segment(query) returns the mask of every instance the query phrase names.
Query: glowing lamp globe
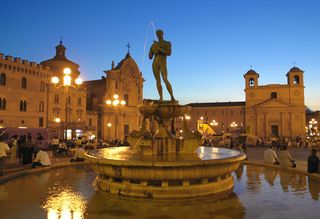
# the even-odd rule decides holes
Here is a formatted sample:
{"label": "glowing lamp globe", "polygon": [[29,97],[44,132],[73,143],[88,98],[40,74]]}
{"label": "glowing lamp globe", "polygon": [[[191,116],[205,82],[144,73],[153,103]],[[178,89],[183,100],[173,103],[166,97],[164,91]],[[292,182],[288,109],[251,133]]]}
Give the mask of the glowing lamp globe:
{"label": "glowing lamp globe", "polygon": [[106,103],[107,105],[111,105],[112,103],[112,101],[111,100],[107,100]]}
{"label": "glowing lamp globe", "polygon": [[51,78],[51,83],[55,84],[59,83],[59,78],[55,76]]}
{"label": "glowing lamp globe", "polygon": [[122,100],[120,102],[121,105],[125,105],[126,103],[126,101]]}
{"label": "glowing lamp globe", "polygon": [[77,85],[81,85],[83,82],[84,81],[80,78],[76,78],[75,82]]}
{"label": "glowing lamp globe", "polygon": [[65,75],[70,75],[71,73],[71,69],[69,68],[64,68],[64,70],[63,71]]}
{"label": "glowing lamp globe", "polygon": [[66,86],[70,86],[71,84],[71,77],[68,75],[67,75],[63,77],[64,81],[64,85]]}
{"label": "glowing lamp globe", "polygon": [[114,94],[113,97],[114,99],[118,99],[119,97],[119,95],[118,94]]}

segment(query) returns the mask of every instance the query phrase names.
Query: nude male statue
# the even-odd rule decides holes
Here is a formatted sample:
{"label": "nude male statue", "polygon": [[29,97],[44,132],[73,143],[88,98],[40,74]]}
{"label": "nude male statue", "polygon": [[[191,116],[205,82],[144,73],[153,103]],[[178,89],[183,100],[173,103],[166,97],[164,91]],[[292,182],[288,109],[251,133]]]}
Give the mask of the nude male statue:
{"label": "nude male statue", "polygon": [[160,101],[163,101],[163,95],[161,83],[160,73],[168,91],[173,102],[175,101],[171,85],[167,77],[168,77],[166,62],[166,57],[171,55],[171,44],[169,41],[165,41],[163,38],[163,31],[161,30],[157,30],[156,32],[157,38],[158,36],[159,41],[154,41],[150,49],[149,54],[149,59],[153,59],[153,55],[155,56],[153,62],[152,66],[157,85],[157,89],[160,97]]}

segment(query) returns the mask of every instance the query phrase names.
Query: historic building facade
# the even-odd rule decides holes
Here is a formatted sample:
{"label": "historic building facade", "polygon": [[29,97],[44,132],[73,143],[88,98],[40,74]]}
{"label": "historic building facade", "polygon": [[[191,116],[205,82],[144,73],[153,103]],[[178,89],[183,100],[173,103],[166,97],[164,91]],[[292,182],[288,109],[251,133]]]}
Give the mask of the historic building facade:
{"label": "historic building facade", "polygon": [[11,56],[0,54],[0,127],[21,128],[47,128],[49,131],[49,137],[58,136],[62,138],[66,137],[71,138],[81,135],[96,135],[97,117],[97,112],[86,111],[86,88],[82,85],[79,89],[71,87],[67,89],[63,87],[55,87],[51,82],[52,76],[57,76],[63,82],[63,68],[70,68],[72,72],[70,76],[74,79],[80,75],[79,69],[79,65],[67,59],[65,55],[66,48],[60,43],[56,48],[56,55],[54,58],[44,61],[39,64],[18,58],[14,58]]}
{"label": "historic building facade", "polygon": [[248,132],[263,138],[268,138],[273,136],[288,137],[294,137],[298,135],[305,135],[305,124],[306,118],[305,114],[304,91],[303,71],[296,67],[292,67],[286,75],[287,79],[287,84],[277,84],[259,85],[259,74],[252,70],[250,70],[244,75],[245,83],[246,109],[246,120],[247,132]]}
{"label": "historic building facade", "polygon": [[143,82],[144,80],[137,64],[128,52],[124,59],[116,66],[112,63],[111,69],[104,71],[106,75],[101,78],[100,80],[86,81],[85,85],[87,88],[87,109],[97,111],[98,117],[98,137],[102,139],[109,139],[107,140],[118,139],[125,140],[126,136],[133,130],[138,130],[141,122],[141,117],[137,107],[142,104],[143,98]]}
{"label": "historic building facade", "polygon": [[49,68],[37,63],[28,61],[17,57],[13,58],[12,56],[0,54],[0,127],[8,127],[23,128],[27,127],[34,128],[47,128],[48,107],[47,88],[48,81],[51,77],[52,73]]}
{"label": "historic building facade", "polygon": [[[195,103],[187,104],[192,107],[191,115],[190,128],[194,130],[206,131],[200,129],[203,127],[212,128],[216,134],[220,134],[234,131],[250,133],[264,139],[274,136],[285,137],[294,137],[306,134],[306,118],[304,98],[304,92],[303,71],[296,67],[292,67],[286,75],[287,79],[287,84],[275,84],[259,85],[259,74],[253,70],[249,70],[244,76],[245,82],[245,102],[227,102]],[[200,125],[204,124],[208,126]]]}
{"label": "historic building facade", "polygon": [[[82,85],[78,87],[76,86],[60,86],[55,86],[51,83],[49,83],[49,92],[48,97],[49,101],[48,116],[48,128],[52,131],[51,135],[55,135],[64,138],[70,139],[78,136],[87,135],[95,135],[95,118],[91,118],[91,124],[89,123],[89,119],[87,118],[86,103],[86,88]],[[52,73],[52,76],[57,76],[61,84],[63,82],[64,70],[66,68],[71,68],[71,73],[70,75],[74,84],[75,79],[80,76],[79,65],[66,58],[66,48],[60,41],[60,44],[56,46],[56,55],[51,59],[41,62],[41,65],[49,67]]]}
{"label": "historic building facade", "polygon": [[[225,133],[230,132],[233,130],[242,131],[245,126],[245,102],[241,102],[220,102],[198,103],[193,103],[187,104],[192,107],[190,115],[191,116],[190,127],[193,130],[199,130],[205,132],[205,129],[211,129],[217,134]],[[201,130],[203,126],[203,130]]]}

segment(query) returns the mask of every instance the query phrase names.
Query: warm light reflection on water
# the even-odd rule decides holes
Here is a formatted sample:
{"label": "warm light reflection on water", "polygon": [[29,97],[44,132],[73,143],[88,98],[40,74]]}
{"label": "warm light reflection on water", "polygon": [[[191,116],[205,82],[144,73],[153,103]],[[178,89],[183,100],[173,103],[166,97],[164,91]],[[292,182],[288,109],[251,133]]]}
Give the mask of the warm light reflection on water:
{"label": "warm light reflection on water", "polygon": [[47,219],[82,219],[84,218],[84,214],[86,210],[86,202],[83,196],[68,188],[64,188],[57,191],[52,190],[46,201],[44,203],[42,207],[47,210]]}
{"label": "warm light reflection on water", "polygon": [[242,166],[234,173],[235,183],[234,194],[228,198],[216,201],[206,197],[197,199],[179,200],[160,200],[127,198],[94,191],[92,184],[96,176],[95,172],[85,166],[62,168],[39,174],[33,174],[13,180],[0,185],[0,219],[6,219],[22,218],[29,219],[77,219],[81,218],[90,219],[104,218],[111,219],[190,219],[236,218],[234,219],[249,218],[269,219],[316,218],[320,215],[320,182],[309,178],[305,175],[289,171],[285,171],[274,168],[267,168],[251,165]]}

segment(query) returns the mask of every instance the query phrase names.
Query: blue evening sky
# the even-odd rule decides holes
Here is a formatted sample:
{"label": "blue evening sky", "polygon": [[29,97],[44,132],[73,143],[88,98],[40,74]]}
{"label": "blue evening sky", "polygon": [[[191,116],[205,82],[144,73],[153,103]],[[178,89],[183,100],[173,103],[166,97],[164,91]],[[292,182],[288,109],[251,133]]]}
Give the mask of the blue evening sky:
{"label": "blue evening sky", "polygon": [[62,35],[68,58],[79,64],[82,77],[86,80],[97,79],[104,75],[103,70],[110,69],[111,61],[119,62],[125,55],[127,41],[131,44],[131,55],[136,61],[146,80],[144,84],[144,98],[158,98],[151,66],[151,61],[144,57],[144,42],[147,37],[147,53],[154,37],[150,22],[154,23],[155,27],[164,29],[165,33],[164,38],[172,42],[172,56],[168,58],[169,77],[176,97],[182,103],[196,102],[237,101],[244,100],[244,83],[243,74],[252,66],[260,75],[260,84],[279,83],[286,83],[285,75],[295,62],[297,66],[305,71],[305,93],[306,105],[314,109],[320,109],[320,7],[320,1],[302,0],[195,0],[135,0],[116,0],[112,1],[98,0],[84,1],[52,0],[6,1],[2,0],[0,10],[1,14],[0,49],[1,53],[39,62],[54,57],[54,48]]}

